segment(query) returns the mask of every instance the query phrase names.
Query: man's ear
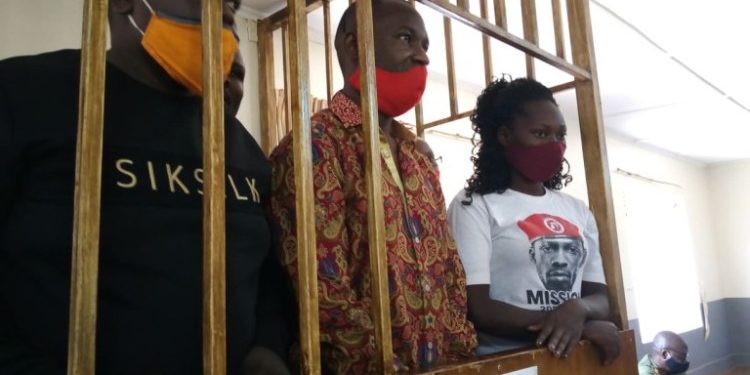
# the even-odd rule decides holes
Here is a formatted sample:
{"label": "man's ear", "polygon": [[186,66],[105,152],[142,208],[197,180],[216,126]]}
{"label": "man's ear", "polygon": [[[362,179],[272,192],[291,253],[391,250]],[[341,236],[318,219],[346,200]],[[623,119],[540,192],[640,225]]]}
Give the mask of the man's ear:
{"label": "man's ear", "polygon": [[121,14],[132,14],[134,7],[134,0],[110,0],[109,3],[110,12]]}
{"label": "man's ear", "polygon": [[500,126],[497,131],[497,138],[499,142],[503,147],[507,147],[511,142],[512,134],[512,132],[510,128],[506,126]]}

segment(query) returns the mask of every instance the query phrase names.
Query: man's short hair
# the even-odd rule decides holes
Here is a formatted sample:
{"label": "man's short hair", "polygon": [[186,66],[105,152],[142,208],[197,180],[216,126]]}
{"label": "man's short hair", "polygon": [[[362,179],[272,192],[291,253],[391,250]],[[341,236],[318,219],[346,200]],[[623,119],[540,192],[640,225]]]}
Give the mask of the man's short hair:
{"label": "man's short hair", "polygon": [[[356,0],[345,10],[339,22],[334,39],[334,46],[337,52],[337,56],[340,66],[342,63],[344,42],[346,34],[351,33],[356,33]],[[399,4],[400,3],[407,5],[410,4],[404,0],[371,0],[373,11],[373,18],[377,19],[377,10],[383,5],[391,3]]]}

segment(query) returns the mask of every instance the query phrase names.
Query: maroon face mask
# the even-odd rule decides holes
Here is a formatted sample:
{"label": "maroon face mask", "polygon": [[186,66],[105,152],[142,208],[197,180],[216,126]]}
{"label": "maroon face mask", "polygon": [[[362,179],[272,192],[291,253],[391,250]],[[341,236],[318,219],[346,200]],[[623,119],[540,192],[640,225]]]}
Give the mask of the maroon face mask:
{"label": "maroon face mask", "polygon": [[565,143],[553,142],[543,144],[534,146],[525,146],[512,144],[505,147],[504,154],[509,164],[523,176],[528,179],[534,182],[545,182],[555,175],[561,168],[563,157],[566,147]]}

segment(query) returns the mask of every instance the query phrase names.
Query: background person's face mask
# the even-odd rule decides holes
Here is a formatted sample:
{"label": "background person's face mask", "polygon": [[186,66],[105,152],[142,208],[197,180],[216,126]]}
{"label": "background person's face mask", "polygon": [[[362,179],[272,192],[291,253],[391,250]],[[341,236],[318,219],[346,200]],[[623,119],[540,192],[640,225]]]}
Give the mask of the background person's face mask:
{"label": "background person's face mask", "polygon": [[[146,0],[142,0],[152,15],[145,31],[140,29],[133,19],[132,15],[128,15],[130,22],[142,35],[142,45],[152,58],[175,80],[195,94],[201,96],[203,91],[202,78],[202,61],[201,24],[200,20],[187,20],[163,14],[157,14]],[[238,43],[231,29],[225,26],[222,32],[222,71],[224,80],[228,77],[235,54],[238,48]]]}
{"label": "background person's face mask", "polygon": [[683,362],[679,362],[673,358],[671,354],[667,351],[667,356],[665,362],[665,366],[669,374],[680,374],[686,372],[689,368],[690,363],[687,361]]}

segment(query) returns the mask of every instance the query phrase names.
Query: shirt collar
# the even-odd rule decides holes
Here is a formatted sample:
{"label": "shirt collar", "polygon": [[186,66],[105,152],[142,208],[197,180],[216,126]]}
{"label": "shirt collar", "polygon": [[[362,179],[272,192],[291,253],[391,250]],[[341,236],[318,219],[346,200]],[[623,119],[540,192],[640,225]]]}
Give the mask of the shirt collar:
{"label": "shirt collar", "polygon": [[[362,113],[359,105],[348,97],[341,91],[340,91],[335,94],[331,100],[329,107],[332,112],[341,122],[344,128],[348,128],[360,126],[362,125]],[[399,122],[394,120],[393,127],[392,136],[405,140],[413,141],[416,139],[416,135]]]}

